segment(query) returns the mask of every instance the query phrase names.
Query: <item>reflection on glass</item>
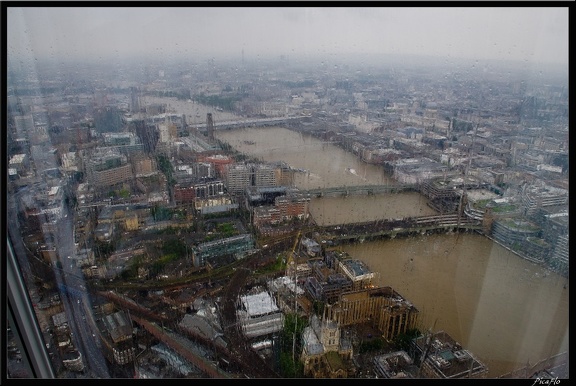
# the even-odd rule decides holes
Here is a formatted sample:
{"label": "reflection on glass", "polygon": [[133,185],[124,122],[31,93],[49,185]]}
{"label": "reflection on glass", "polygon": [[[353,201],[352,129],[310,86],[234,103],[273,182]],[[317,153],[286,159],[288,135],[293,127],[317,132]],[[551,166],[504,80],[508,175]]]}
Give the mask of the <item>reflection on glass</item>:
{"label": "reflection on glass", "polygon": [[[152,8],[55,8],[3,6],[7,16],[7,234],[44,347],[40,347],[58,378],[568,378],[568,146],[567,9],[563,8]],[[32,347],[9,327],[7,357],[9,378],[31,377],[21,360]]]}

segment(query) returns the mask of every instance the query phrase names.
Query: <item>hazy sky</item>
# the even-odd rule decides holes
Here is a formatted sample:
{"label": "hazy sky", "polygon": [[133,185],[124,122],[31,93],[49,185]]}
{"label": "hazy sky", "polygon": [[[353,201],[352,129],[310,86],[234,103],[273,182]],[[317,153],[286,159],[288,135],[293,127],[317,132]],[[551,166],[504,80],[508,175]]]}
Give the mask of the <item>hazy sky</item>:
{"label": "hazy sky", "polygon": [[18,55],[59,58],[123,58],[135,54],[174,57],[240,56],[243,49],[245,58],[311,55],[317,53],[333,55],[344,53],[423,54],[455,58],[516,60],[568,64],[568,7],[496,7],[397,7],[265,8],[206,8],[138,7],[134,8],[78,7],[53,8],[47,7],[11,8],[7,8],[7,28],[8,60]]}

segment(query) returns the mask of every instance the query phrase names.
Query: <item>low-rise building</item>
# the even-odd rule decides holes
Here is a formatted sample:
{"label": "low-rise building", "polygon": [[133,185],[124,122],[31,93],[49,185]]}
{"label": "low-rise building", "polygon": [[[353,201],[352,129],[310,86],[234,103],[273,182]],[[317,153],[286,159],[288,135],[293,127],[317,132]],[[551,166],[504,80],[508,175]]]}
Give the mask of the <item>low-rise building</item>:
{"label": "low-rise building", "polygon": [[390,287],[378,287],[350,292],[341,294],[339,299],[329,310],[328,318],[338,321],[341,326],[354,325],[364,323],[368,323],[382,333],[382,338],[388,341],[392,341],[397,336],[415,328],[419,312],[417,308],[411,303],[405,299]]}
{"label": "low-rise building", "polygon": [[531,221],[521,218],[509,217],[506,217],[495,220],[492,224],[492,234],[495,240],[518,251],[524,243],[525,244],[529,237],[538,237],[541,228]]}
{"label": "low-rise building", "polygon": [[179,323],[179,326],[190,333],[206,341],[226,349],[228,344],[224,338],[221,327],[217,322],[216,309],[211,305],[203,304],[195,314],[186,314]]}
{"label": "low-rise building", "polygon": [[365,263],[360,260],[354,259],[344,259],[339,261],[336,267],[336,272],[341,273],[346,277],[352,282],[352,289],[353,291],[367,288],[372,287],[372,281],[375,275],[369,268]]}
{"label": "low-rise building", "polygon": [[521,197],[525,215],[532,215],[540,208],[550,206],[567,205],[568,201],[568,190],[548,185],[538,180],[535,184],[527,184],[522,187]]}
{"label": "low-rise building", "polygon": [[375,356],[373,360],[374,364],[374,371],[378,378],[395,379],[409,379],[414,378],[415,366],[413,365],[414,361],[405,351],[401,350],[381,355]]}
{"label": "low-rise building", "polygon": [[419,367],[419,378],[459,379],[468,378],[487,378],[488,372],[487,366],[474,356],[470,351],[466,350],[447,333],[443,331],[439,331],[430,335],[422,335],[411,342],[411,350],[416,363]]}
{"label": "low-rise building", "polygon": [[119,311],[106,315],[100,320],[101,326],[101,331],[105,332],[105,337],[104,342],[105,352],[109,360],[120,365],[124,365],[133,361],[135,356],[135,348],[132,339],[132,327],[131,320],[127,314],[123,311]]}
{"label": "low-rise building", "polygon": [[195,210],[200,214],[219,213],[232,211],[239,208],[239,206],[228,194],[219,196],[207,198],[196,198],[194,201]]}
{"label": "low-rise building", "polygon": [[9,168],[15,169],[15,170],[19,176],[26,172],[29,168],[30,163],[29,162],[29,157],[25,154],[15,154],[10,158],[9,163]]}
{"label": "low-rise building", "polygon": [[304,286],[310,297],[314,300],[332,303],[339,299],[340,294],[352,291],[352,281],[341,273],[337,273],[332,269],[325,265],[324,261],[311,261],[312,271],[313,276],[307,277]]}
{"label": "low-rise building", "polygon": [[208,259],[214,258],[225,255],[233,255],[237,258],[243,257],[246,253],[254,248],[254,240],[250,234],[241,234],[243,235],[232,236],[232,237],[216,240],[199,244],[193,248],[193,262],[195,267],[202,267],[206,265]]}
{"label": "low-rise building", "polygon": [[254,293],[240,296],[238,300],[238,306],[237,317],[244,335],[247,339],[251,339],[269,335],[281,331],[284,324],[284,315],[276,303],[275,299],[269,292],[262,290],[255,292],[259,289],[255,289]]}

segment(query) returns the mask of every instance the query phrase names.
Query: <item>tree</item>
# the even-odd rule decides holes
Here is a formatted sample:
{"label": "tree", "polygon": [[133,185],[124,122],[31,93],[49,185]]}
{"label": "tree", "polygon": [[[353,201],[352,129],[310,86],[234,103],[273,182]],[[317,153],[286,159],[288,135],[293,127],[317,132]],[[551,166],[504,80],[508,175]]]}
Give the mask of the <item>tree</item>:
{"label": "tree", "polygon": [[154,205],[151,209],[151,213],[152,217],[155,221],[161,221],[168,220],[172,218],[172,210],[158,205]]}
{"label": "tree", "polygon": [[173,240],[168,240],[164,242],[162,247],[162,251],[167,254],[175,254],[181,256],[185,255],[186,253],[186,245],[181,241],[177,239],[171,239]]}
{"label": "tree", "polygon": [[418,329],[414,328],[414,329],[407,330],[406,333],[402,333],[397,335],[394,339],[394,345],[400,350],[408,351],[408,350],[413,339],[414,339],[421,335],[420,331]]}

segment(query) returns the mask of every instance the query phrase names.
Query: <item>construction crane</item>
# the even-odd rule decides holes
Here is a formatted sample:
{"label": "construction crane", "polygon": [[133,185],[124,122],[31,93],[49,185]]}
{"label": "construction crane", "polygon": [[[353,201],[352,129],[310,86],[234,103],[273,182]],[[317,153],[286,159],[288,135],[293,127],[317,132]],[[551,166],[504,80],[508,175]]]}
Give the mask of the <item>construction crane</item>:
{"label": "construction crane", "polygon": [[287,259],[287,269],[293,263],[295,263],[295,254],[296,248],[298,244],[301,234],[301,230],[299,230],[295,238],[295,239],[292,250],[291,250],[290,254]]}
{"label": "construction crane", "polygon": [[434,333],[435,326],[438,319],[436,318],[432,327],[428,329],[427,333],[425,335],[424,349],[421,356],[420,361],[420,363],[418,369],[418,376],[420,377],[423,365],[428,356],[430,348],[432,344],[432,337]]}
{"label": "construction crane", "polygon": [[301,230],[299,230],[295,238],[294,244],[289,256],[287,260],[287,273],[288,275],[291,268],[293,272],[294,282],[294,308],[295,326],[293,334],[292,355],[292,359],[295,363],[295,356],[297,320],[297,267],[295,253],[301,234]]}

